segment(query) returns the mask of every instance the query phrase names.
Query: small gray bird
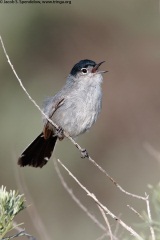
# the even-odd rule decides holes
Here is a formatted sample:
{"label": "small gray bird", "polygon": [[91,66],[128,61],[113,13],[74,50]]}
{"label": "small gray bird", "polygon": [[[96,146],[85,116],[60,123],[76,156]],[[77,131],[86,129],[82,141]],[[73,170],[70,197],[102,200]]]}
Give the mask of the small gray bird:
{"label": "small gray bird", "polygon": [[75,64],[67,78],[66,83],[62,89],[54,96],[45,101],[43,112],[59,127],[58,131],[44,116],[43,119],[44,127],[42,132],[24,151],[18,159],[18,163],[20,166],[24,166],[28,165],[34,167],[43,167],[48,161],[52,154],[57,139],[62,140],[64,137],[63,131],[64,131],[74,138],[90,129],[95,122],[101,110],[102,98],[102,93],[101,86],[103,78],[101,74],[108,71],[98,71],[99,67],[104,61],[97,64],[93,61],[85,59],[87,60],[82,60],[76,64]]}

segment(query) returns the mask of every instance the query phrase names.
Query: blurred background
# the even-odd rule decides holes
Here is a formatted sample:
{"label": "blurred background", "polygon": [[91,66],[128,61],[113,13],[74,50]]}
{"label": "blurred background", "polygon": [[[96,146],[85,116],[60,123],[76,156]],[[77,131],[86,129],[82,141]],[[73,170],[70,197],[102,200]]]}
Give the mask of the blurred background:
{"label": "blurred background", "polygon": [[[80,60],[88,58],[97,62],[106,61],[101,68],[110,71],[104,75],[103,90],[103,107],[99,119],[89,132],[77,139],[78,143],[87,149],[91,156],[125,189],[133,193],[143,195],[145,191],[149,193],[148,184],[156,185],[160,179],[160,163],[149,151],[151,145],[156,151],[160,151],[160,36],[160,12],[158,0],[120,0],[79,1],[74,0],[69,4],[0,4],[0,32],[9,56],[18,74],[27,90],[40,106],[46,97],[54,95],[63,85],[73,65]],[[8,189],[16,189],[25,194],[27,199],[27,205],[32,205],[17,217],[17,222],[23,222],[27,232],[33,235],[38,239],[56,240],[63,239],[95,239],[102,235],[102,231],[97,227],[73,201],[63,187],[54,168],[52,159],[43,169],[36,169],[28,167],[24,168],[17,167],[17,159],[22,151],[42,130],[41,114],[29,100],[19,85],[8,63],[1,47],[0,48],[0,109],[1,113],[0,128],[0,185],[5,185]],[[92,192],[113,212],[138,231],[138,226],[133,224],[139,222],[136,215],[127,208],[128,203],[141,212],[145,209],[145,204],[141,201],[128,197],[120,192],[106,177],[86,159],[81,159],[79,151],[66,138],[63,142],[58,142],[53,158],[59,158],[82,183]],[[90,211],[103,223],[102,217],[94,203],[60,167],[66,181],[75,194]],[[111,220],[113,231],[116,223]],[[35,219],[35,210],[37,214],[39,220]],[[39,225],[39,221],[44,225]]]}

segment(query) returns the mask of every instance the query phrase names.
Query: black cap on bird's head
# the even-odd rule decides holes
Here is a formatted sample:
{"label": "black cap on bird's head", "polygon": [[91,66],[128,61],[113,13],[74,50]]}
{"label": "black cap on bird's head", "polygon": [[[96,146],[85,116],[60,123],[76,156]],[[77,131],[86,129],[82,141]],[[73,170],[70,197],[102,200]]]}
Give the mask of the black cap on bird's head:
{"label": "black cap on bird's head", "polygon": [[[82,71],[83,70],[89,68],[87,67],[92,67],[92,73],[94,73],[98,70],[99,66],[105,61],[98,63],[100,64],[95,64],[97,63],[91,60],[86,59],[84,60],[79,61],[77,64],[75,64],[70,73],[71,75],[76,76],[78,72]],[[107,71],[102,71],[105,72]]]}

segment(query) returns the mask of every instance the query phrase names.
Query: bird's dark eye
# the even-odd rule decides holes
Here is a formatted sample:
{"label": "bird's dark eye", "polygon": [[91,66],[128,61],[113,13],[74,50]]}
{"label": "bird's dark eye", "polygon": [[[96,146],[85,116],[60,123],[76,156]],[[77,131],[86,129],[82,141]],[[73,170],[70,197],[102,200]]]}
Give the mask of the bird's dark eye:
{"label": "bird's dark eye", "polygon": [[81,71],[84,75],[85,74],[88,72],[86,68],[82,68]]}

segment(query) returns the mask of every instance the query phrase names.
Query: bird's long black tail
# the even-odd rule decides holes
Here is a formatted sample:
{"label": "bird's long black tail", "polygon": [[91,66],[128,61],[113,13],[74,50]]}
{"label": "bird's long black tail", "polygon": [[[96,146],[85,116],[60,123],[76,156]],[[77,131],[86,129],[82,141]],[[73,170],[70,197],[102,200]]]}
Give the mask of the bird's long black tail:
{"label": "bird's long black tail", "polygon": [[43,167],[48,161],[51,156],[54,149],[55,144],[57,139],[58,138],[51,135],[48,139],[46,139],[44,138],[43,133],[41,133],[23,152],[19,158],[18,160],[18,164],[23,167],[28,165],[34,167]]}

